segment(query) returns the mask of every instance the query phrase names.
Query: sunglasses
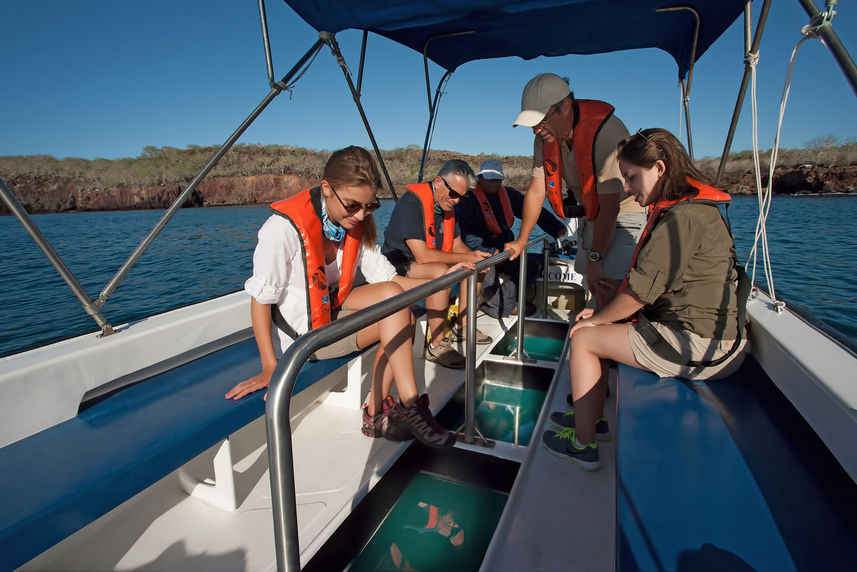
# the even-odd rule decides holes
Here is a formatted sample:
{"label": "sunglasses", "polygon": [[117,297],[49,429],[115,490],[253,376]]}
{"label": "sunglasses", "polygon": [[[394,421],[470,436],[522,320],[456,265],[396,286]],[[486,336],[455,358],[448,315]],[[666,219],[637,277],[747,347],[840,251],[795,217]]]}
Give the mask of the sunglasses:
{"label": "sunglasses", "polygon": [[659,145],[643,132],[643,128],[638,129],[634,136],[639,136],[649,143],[655,146],[660,156],[663,157],[665,156],[664,150]]}
{"label": "sunglasses", "polygon": [[443,177],[439,177],[447,188],[450,198],[455,199],[463,199],[467,193],[462,194],[454,190]]}
{"label": "sunglasses", "polygon": [[550,108],[541,121],[534,126],[534,129],[542,127],[546,125],[549,118],[553,114],[557,111],[555,106],[551,106]]}
{"label": "sunglasses", "polygon": [[345,204],[333,186],[328,183],[328,185],[333,193],[339,201],[348,216],[354,215],[361,210],[367,215],[372,213],[382,206],[381,204],[377,199],[372,203],[365,205],[355,202]]}
{"label": "sunglasses", "polygon": [[650,138],[643,133],[643,129],[641,128],[636,131],[635,136],[637,135],[643,137],[646,141],[651,142],[652,142]]}

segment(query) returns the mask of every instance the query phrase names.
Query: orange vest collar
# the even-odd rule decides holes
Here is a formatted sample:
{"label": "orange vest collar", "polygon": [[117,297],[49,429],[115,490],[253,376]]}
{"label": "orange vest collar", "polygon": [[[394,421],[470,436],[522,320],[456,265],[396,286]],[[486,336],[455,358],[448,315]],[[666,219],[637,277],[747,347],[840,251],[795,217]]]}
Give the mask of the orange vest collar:
{"label": "orange vest collar", "polygon": [[[597,216],[599,208],[597,189],[595,157],[595,140],[600,129],[613,113],[614,107],[606,102],[595,100],[575,100],[575,114],[576,122],[572,135],[572,146],[575,155],[586,218],[591,221]],[[561,140],[557,139],[552,143],[543,143],[546,190],[549,202],[554,212],[562,218],[566,218],[563,207],[562,184]]]}
{"label": "orange vest collar", "polygon": [[[407,190],[413,193],[420,200],[422,207],[426,240],[428,248],[437,249],[434,216],[434,197],[430,183],[424,182],[422,183],[417,183],[406,186]],[[443,216],[443,242],[440,250],[444,252],[452,252],[452,248],[454,239],[454,211],[444,212]]]}

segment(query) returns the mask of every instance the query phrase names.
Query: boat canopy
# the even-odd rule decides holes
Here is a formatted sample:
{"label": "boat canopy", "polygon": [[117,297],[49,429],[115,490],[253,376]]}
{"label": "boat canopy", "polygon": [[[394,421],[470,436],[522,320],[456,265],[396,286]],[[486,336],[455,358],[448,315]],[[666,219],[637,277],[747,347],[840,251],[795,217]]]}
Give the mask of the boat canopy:
{"label": "boat canopy", "polygon": [[[349,0],[284,0],[297,14],[316,30],[334,33],[349,29],[371,31],[422,53],[449,72],[462,64],[474,60],[515,56],[525,59],[572,54],[591,54],[639,48],[659,48],[670,54],[677,63],[680,78],[684,78],[691,67],[691,59],[697,60],[743,11],[745,0],[563,0]],[[694,37],[699,16],[699,31],[694,53]]]}

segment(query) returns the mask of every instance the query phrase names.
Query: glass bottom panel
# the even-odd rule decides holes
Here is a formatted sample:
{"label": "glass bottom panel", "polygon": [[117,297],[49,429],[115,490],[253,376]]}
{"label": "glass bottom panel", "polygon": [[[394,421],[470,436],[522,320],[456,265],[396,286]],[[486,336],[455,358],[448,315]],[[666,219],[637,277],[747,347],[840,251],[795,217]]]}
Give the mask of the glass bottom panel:
{"label": "glass bottom panel", "polygon": [[350,567],[350,571],[441,570],[478,570],[507,500],[507,494],[491,489],[464,483],[445,477],[421,471],[414,477]]}

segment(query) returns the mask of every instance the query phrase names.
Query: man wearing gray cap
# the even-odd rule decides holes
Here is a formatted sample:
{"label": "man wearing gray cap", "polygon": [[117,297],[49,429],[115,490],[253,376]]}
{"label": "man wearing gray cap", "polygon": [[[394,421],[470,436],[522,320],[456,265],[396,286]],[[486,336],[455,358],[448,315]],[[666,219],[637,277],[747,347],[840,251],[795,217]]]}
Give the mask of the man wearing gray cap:
{"label": "man wearing gray cap", "polygon": [[[491,255],[503,251],[505,244],[514,239],[514,233],[511,229],[515,219],[523,217],[524,197],[518,190],[503,184],[505,177],[501,163],[494,158],[483,162],[477,174],[477,186],[455,207],[463,241],[472,250],[483,251]],[[517,314],[517,295],[519,276],[518,260],[504,262],[492,268],[486,275],[482,289],[484,301],[481,307],[486,314],[496,318]],[[537,224],[548,235],[558,239],[566,233],[566,227],[548,209],[542,209]],[[541,256],[532,254],[527,266],[527,283],[534,283],[541,267]],[[525,316],[530,314],[535,308],[528,302]]]}
{"label": "man wearing gray cap", "polygon": [[[513,258],[525,250],[526,243],[539,215],[546,195],[554,212],[562,218],[578,218],[580,222],[575,270],[585,276],[585,285],[592,294],[596,307],[602,308],[611,300],[627,270],[637,241],[645,223],[645,212],[634,200],[626,196],[617,160],[617,143],[629,135],[626,126],[613,114],[614,106],[598,100],[576,100],[567,80],[554,74],[539,74],[528,82],[523,91],[521,111],[514,124],[532,127],[534,133],[533,176],[526,193],[521,228],[518,238],[505,246],[514,251]],[[568,190],[567,196],[562,193],[563,182]]]}

